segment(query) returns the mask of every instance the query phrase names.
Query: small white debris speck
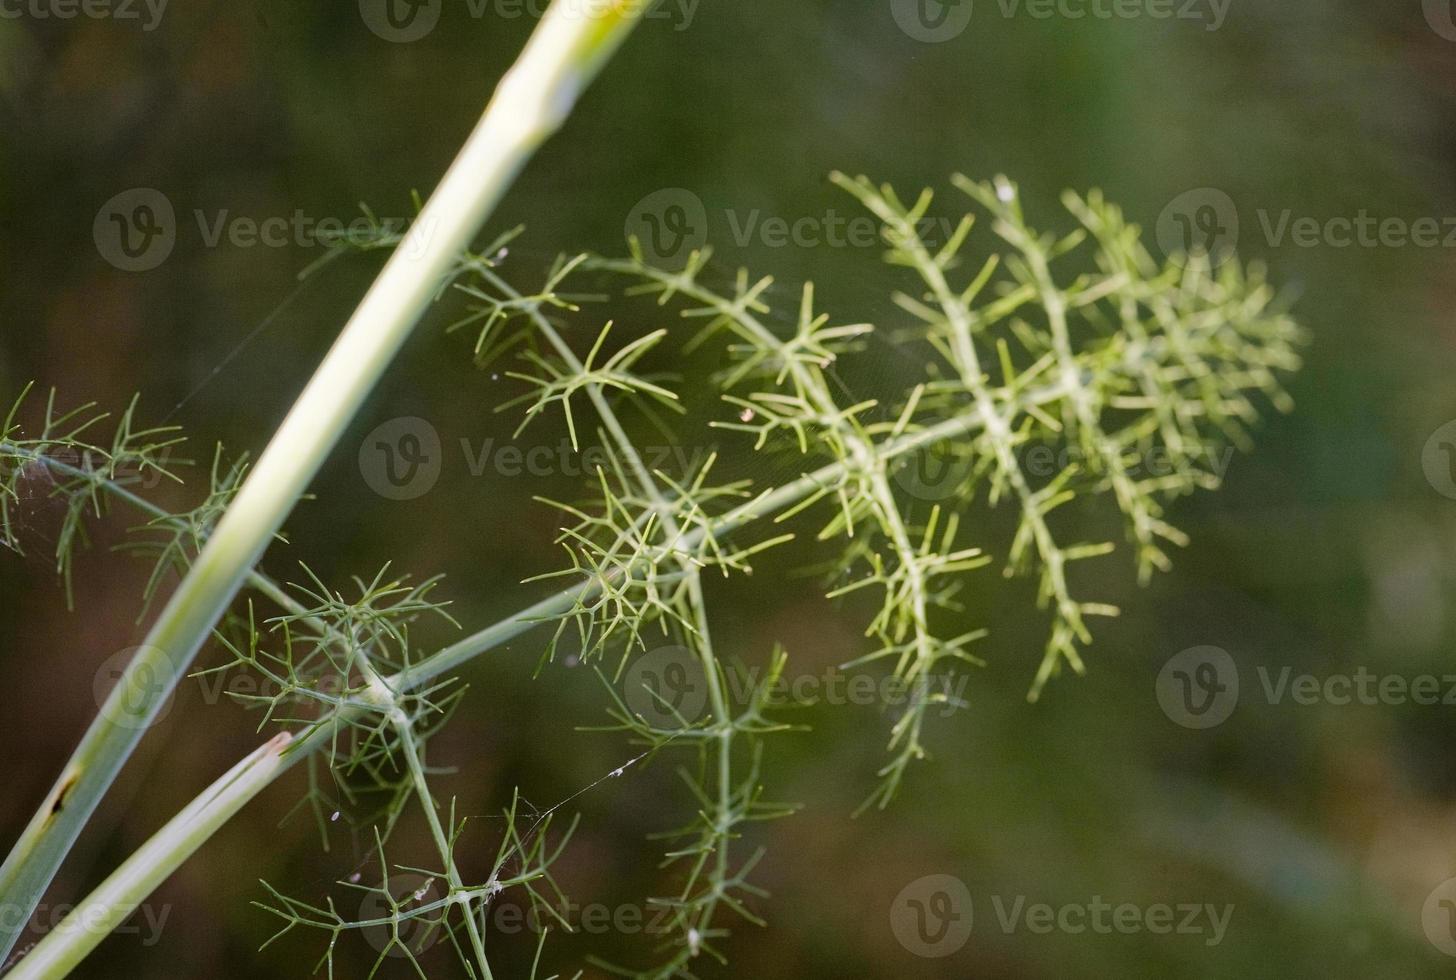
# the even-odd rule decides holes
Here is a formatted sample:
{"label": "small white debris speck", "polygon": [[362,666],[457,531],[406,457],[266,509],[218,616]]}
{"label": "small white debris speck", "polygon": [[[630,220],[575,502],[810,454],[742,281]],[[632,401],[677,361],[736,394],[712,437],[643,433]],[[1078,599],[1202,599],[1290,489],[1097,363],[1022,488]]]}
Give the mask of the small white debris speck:
{"label": "small white debris speck", "polygon": [[749,423],[755,418],[756,412],[751,408],[745,408],[739,415],[740,422]]}

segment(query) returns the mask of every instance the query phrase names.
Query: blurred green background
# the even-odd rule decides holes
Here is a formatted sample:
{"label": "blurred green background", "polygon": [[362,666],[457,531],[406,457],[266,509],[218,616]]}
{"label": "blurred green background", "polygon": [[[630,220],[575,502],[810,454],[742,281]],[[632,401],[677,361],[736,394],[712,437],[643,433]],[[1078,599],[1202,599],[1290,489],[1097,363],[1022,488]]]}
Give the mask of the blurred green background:
{"label": "blurred green background", "polygon": [[[792,221],[855,210],[824,178],[833,168],[942,192],[939,212],[958,211],[949,173],[1017,178],[1034,219],[1065,229],[1058,191],[1101,187],[1156,239],[1160,214],[1186,191],[1214,187],[1234,205],[1241,255],[1265,261],[1314,335],[1290,416],[1271,416],[1218,492],[1179,502],[1173,516],[1194,538],[1171,571],[1140,591],[1125,560],[1104,561],[1093,591],[1125,611],[1100,627],[1086,679],[1060,678],[1036,706],[1024,699],[1045,635],[1029,584],[983,570],[969,581],[967,621],[993,627],[962,712],[931,733],[936,752],[890,810],[850,820],[882,757],[886,719],[864,707],[796,713],[814,731],[778,739],[765,772],[769,798],[802,802],[803,813],[757,830],[767,928],[738,927],[722,977],[1436,977],[1453,970],[1421,916],[1434,889],[1456,873],[1456,707],[1270,703],[1259,674],[1456,675],[1451,655],[1456,486],[1422,468],[1450,447],[1432,434],[1454,417],[1451,247],[1302,245],[1267,232],[1281,217],[1443,219],[1456,214],[1456,34],[1444,3],[1230,0],[1226,10],[1176,0],[1187,16],[1044,17],[1004,0],[976,0],[964,31],[933,44],[900,27],[909,7],[886,0],[706,1],[691,9],[661,4],[519,181],[486,234],[526,223],[504,272],[533,286],[556,251],[618,251],[637,202],[666,187],[688,190],[704,204],[720,282],[739,265],[778,277],[775,300],[791,313],[798,281],[810,277],[836,319],[903,323],[888,296],[906,282],[869,248],[781,247],[733,236],[751,211]],[[16,5],[0,21],[0,400],[30,381],[117,409],[139,390],[144,420],[183,424],[194,456],[260,450],[379,265],[379,254],[346,258],[297,287],[295,276],[323,253],[316,245],[208,246],[193,215],[354,217],[362,200],[383,216],[406,216],[443,170],[534,23],[518,4],[445,2],[435,29],[407,44],[372,33],[355,3],[197,2],[138,19],[42,16]],[[383,564],[421,576],[442,572],[455,616],[474,629],[544,593],[520,579],[558,567],[553,514],[531,498],[577,493],[571,477],[474,475],[454,445],[509,441],[514,419],[491,411],[509,387],[470,366],[468,337],[443,333],[460,308],[450,300],[421,326],[265,562],[274,575],[295,579],[299,559],[335,584]],[[76,612],[68,612],[47,558],[57,527],[44,510],[27,516],[27,556],[0,555],[1,843],[9,846],[93,714],[96,667],[144,634],[135,621],[147,568],[109,552],[131,515],[114,514],[76,570]],[[311,972],[323,937],[296,933],[257,953],[275,922],[253,907],[261,878],[314,902],[367,860],[363,836],[337,825],[326,855],[306,815],[279,824],[303,790],[301,771],[269,790],[152,898],[163,927],[108,939],[78,977],[294,977]],[[468,700],[431,750],[464,814],[496,813],[515,787],[542,809],[567,798],[631,757],[620,736],[578,730],[602,722],[607,699],[591,673],[554,665],[532,680],[541,639],[533,634],[468,666]],[[250,714],[188,685],[129,766],[57,881],[47,907],[77,896],[257,740]],[[683,823],[692,804],[665,763],[601,785],[569,804],[584,820],[559,876],[574,901],[616,907],[670,890],[647,834]],[[826,603],[816,583],[767,560],[764,573],[714,595],[719,640],[731,655],[759,663],[779,641],[805,672],[863,653],[866,607]],[[996,904],[1233,904],[1225,937],[1004,930],[995,908]],[[356,459],[366,433],[399,415],[427,418],[452,454],[430,494],[396,502],[369,492]],[[1153,696],[1158,671],[1177,652],[1208,644],[1230,652],[1245,686],[1231,720],[1205,732],[1174,725]],[[178,213],[176,248],[156,269],[124,273],[98,253],[92,222],[109,198],[133,186],[159,189]],[[963,881],[975,907],[970,941],[950,956],[928,959],[896,941],[889,911],[907,884],[940,873]],[[589,953],[646,963],[652,938],[611,932],[551,940],[546,961],[569,976]],[[520,935],[497,943],[503,976],[525,976],[534,943]],[[976,506],[969,533],[1004,551],[1006,516]],[[610,311],[633,334],[675,323],[638,303]],[[882,349],[863,386],[904,387],[904,364]],[[357,938],[340,950],[339,977],[363,977],[375,951]],[[565,431],[553,417],[527,431],[520,444],[555,446]],[[486,823],[467,867],[486,863],[495,846]],[[441,945],[426,960],[443,977],[460,969]],[[158,499],[186,507],[196,489],[162,487]],[[400,840],[424,843],[413,813]],[[754,463],[761,480],[787,471]]]}

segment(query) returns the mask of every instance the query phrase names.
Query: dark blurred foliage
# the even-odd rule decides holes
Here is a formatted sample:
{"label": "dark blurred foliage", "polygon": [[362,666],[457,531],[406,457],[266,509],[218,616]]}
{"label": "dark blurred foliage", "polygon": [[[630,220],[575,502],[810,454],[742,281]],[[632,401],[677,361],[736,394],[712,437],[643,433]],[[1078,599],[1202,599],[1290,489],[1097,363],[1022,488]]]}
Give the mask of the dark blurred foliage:
{"label": "dark blurred foliage", "polygon": [[[1454,415],[1451,249],[1297,247],[1262,234],[1259,216],[1453,216],[1456,45],[1430,28],[1420,2],[1234,0],[1219,31],[1181,20],[1010,17],[981,0],[969,30],[947,44],[922,44],[897,29],[887,0],[702,3],[687,30],[648,21],[518,183],[490,227],[528,226],[505,271],[530,286],[558,250],[620,251],[625,216],[657,188],[691,188],[711,211],[801,217],[854,209],[823,177],[832,169],[867,173],[911,190],[953,173],[1013,175],[1042,223],[1058,224],[1057,192],[1099,186],[1151,232],[1164,205],[1191,188],[1221,188],[1240,208],[1242,252],[1299,293],[1297,315],[1314,333],[1293,416],[1270,418],[1221,491],[1179,503],[1175,516],[1195,540],[1146,591],[1124,563],[1102,562],[1098,590],[1125,609],[1101,630],[1085,679],[1062,677],[1035,706],[1024,698],[1044,638],[1029,584],[977,573],[966,618],[993,628],[963,711],[932,734],[938,750],[890,811],[849,819],[881,758],[886,723],[871,709],[802,711],[813,732],[780,739],[766,777],[770,797],[804,803],[803,814],[763,828],[766,929],[740,928],[722,977],[1441,976],[1452,967],[1422,934],[1421,903],[1456,870],[1456,716],[1449,707],[1268,704],[1254,672],[1444,674],[1450,667],[1456,508],[1423,478],[1422,446]],[[297,286],[317,248],[205,248],[191,214],[353,216],[361,200],[383,215],[409,215],[411,190],[429,191],[532,26],[529,18],[472,17],[454,0],[426,40],[391,45],[367,31],[353,3],[175,3],[154,32],[113,20],[3,19],[0,37],[0,398],[29,380],[116,408],[140,390],[143,418],[185,425],[193,453],[259,451],[377,268],[378,256],[350,257]],[[575,494],[577,480],[473,476],[459,458],[427,497],[401,504],[368,493],[355,462],[362,435],[395,415],[425,416],[449,445],[508,439],[514,423],[491,410],[508,386],[470,367],[467,338],[443,335],[455,309],[425,320],[266,561],[283,578],[303,559],[329,582],[373,571],[386,560],[419,576],[443,572],[456,617],[475,627],[539,595],[519,580],[557,565],[552,514],[530,498]],[[36,514],[27,558],[0,555],[0,688],[5,695],[0,841],[13,840],[92,714],[95,665],[143,635],[135,620],[146,569],[107,551],[129,519],[118,513],[77,568],[76,612],[68,612],[45,557],[50,527]],[[76,974],[97,977],[271,977],[308,975],[321,937],[295,934],[258,954],[274,923],[252,906],[262,878],[313,901],[368,857],[340,822],[325,854],[306,816],[279,824],[304,787],[295,773],[248,808],[152,899],[170,913],[158,944],[114,936]],[[554,666],[532,679],[540,644],[529,636],[468,666],[466,705],[431,748],[463,813],[494,814],[516,786],[539,807],[570,797],[631,755],[619,737],[577,730],[601,722],[607,698],[590,672]],[[166,721],[149,736],[55,884],[52,904],[78,895],[257,739],[248,714],[185,685]],[[666,764],[608,783],[571,802],[583,825],[559,871],[574,899],[613,906],[665,891],[647,833],[681,823],[692,806]],[[850,659],[866,610],[824,602],[815,583],[766,560],[764,574],[720,588],[715,623],[728,653],[758,663],[779,640],[805,671]],[[905,282],[869,249],[739,247],[715,217],[716,267],[774,273],[785,310],[807,276],[839,319],[898,322],[888,295]],[[1193,936],[1004,933],[989,896],[1038,902],[1234,903],[1230,932],[1216,948]],[[92,245],[92,218],[108,197],[134,185],[160,188],[178,207],[179,243],[167,263],[142,275],[112,269]],[[1205,733],[1172,725],[1152,694],[1166,658],[1205,643],[1231,652],[1250,691],[1228,723]],[[972,940],[945,960],[916,958],[894,940],[888,908],[906,883],[936,872],[960,877],[976,901]],[[651,939],[613,934],[552,939],[547,959],[569,975],[586,952],[643,962]],[[499,942],[503,976],[525,975],[532,943],[520,935]],[[886,356],[860,382],[892,392],[910,376]],[[356,941],[341,956],[340,977],[363,977],[374,950]],[[626,303],[612,312],[637,332],[661,325],[656,310]],[[396,858],[427,860],[421,827],[410,817]],[[467,840],[484,862],[494,849],[490,820]],[[554,418],[524,437],[552,446],[563,433]],[[427,961],[445,977],[458,969],[439,946]],[[192,491],[162,487],[162,502],[184,507]],[[990,516],[984,533],[1004,542],[1005,515]]]}

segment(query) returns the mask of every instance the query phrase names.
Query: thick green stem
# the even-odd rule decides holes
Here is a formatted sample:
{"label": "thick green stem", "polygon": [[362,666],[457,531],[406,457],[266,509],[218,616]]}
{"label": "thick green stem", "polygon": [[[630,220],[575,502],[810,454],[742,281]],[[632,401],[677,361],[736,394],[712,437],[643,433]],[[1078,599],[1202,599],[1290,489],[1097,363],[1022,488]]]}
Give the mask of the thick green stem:
{"label": "thick green stem", "polygon": [[[590,581],[561,591],[434,654],[407,669],[385,678],[380,686],[389,693],[419,689],[482,654],[524,634],[538,624],[565,615],[595,594],[600,585]],[[202,845],[216,827],[201,835],[183,835],[172,829],[185,825],[184,817],[217,792],[229,777],[224,777],[169,823],[150,843],[131,855],[107,882],[119,879],[161,883]],[[238,787],[237,809],[298,762],[329,745],[336,729],[374,710],[385,710],[389,698],[364,694],[354,704],[338,709],[291,738],[277,763],[260,779]],[[712,522],[711,533],[719,537],[785,510],[843,476],[847,464],[836,462],[799,477],[736,507]],[[903,436],[877,449],[885,463],[947,440],[962,437],[979,429],[983,423],[980,413],[971,412]],[[105,932],[77,930],[49,933],[21,965],[40,954],[45,962],[77,962],[104,938]],[[1059,388],[1049,388],[1027,393],[1026,405],[1042,405],[1062,397]],[[79,904],[84,909],[103,899],[106,883]],[[685,532],[682,547],[689,549],[700,540],[701,530]],[[64,972],[18,974],[14,977],[60,977]],[[132,896],[133,904],[146,897],[143,893]],[[151,846],[162,840],[169,846]]]}
{"label": "thick green stem", "polygon": [[93,811],[262,553],[429,304],[442,281],[536,147],[561,125],[582,90],[639,18],[645,6],[634,0],[620,0],[612,5],[587,7],[571,2],[553,4],[515,65],[504,77],[475,130],[306,387],[151,630],[0,871],[0,959],[8,955],[49,883]]}
{"label": "thick green stem", "polygon": [[170,821],[68,915],[7,976],[7,980],[33,980],[62,977],[69,973],[96,944],[129,918],[175,866],[167,857],[180,851],[189,853],[210,837],[269,781],[282,765],[282,753],[290,741],[289,733],[282,733],[246,757]]}

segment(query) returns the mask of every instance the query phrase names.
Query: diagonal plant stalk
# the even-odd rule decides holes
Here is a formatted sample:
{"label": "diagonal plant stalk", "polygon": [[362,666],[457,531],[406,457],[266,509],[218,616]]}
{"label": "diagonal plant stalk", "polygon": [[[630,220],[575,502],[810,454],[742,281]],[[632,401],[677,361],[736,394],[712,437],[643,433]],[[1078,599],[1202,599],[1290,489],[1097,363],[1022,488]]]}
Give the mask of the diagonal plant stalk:
{"label": "diagonal plant stalk", "polygon": [[[385,678],[370,694],[338,709],[280,743],[277,739],[266,744],[278,748],[252,779],[236,779],[257,751],[206,789],[115,870],[102,884],[76,906],[79,910],[50,932],[6,975],[6,980],[51,980],[64,976],[140,905],[152,891],[204,844],[229,817],[300,761],[329,746],[334,733],[349,722],[386,706],[395,693],[419,689],[471,660],[576,607],[601,589],[601,583],[590,581],[560,591]],[[849,468],[845,462],[833,462],[765,493],[712,520],[709,533],[720,536],[787,511],[842,479]],[[899,437],[876,448],[886,464],[948,440],[962,438],[977,431],[984,424],[979,412],[968,413]],[[1025,392],[1024,405],[1050,404],[1063,396],[1057,387]],[[217,803],[207,813],[221,816],[199,831],[196,814],[211,800],[226,801],[226,814]],[[700,529],[685,530],[683,548],[692,549],[704,532]],[[81,928],[81,914],[88,909],[97,927]],[[142,500],[127,491],[121,498],[134,503]]]}
{"label": "diagonal plant stalk", "polygon": [[[368,682],[369,691],[384,705],[389,724],[396,730],[414,791],[424,813],[443,868],[450,891],[448,898],[457,900],[467,890],[454,858],[453,838],[440,823],[436,802],[428,784],[421,748],[415,736],[415,723],[401,703],[401,699],[379,673],[367,653],[361,650],[359,654],[361,669]],[[480,969],[483,980],[493,980],[493,972],[487,959],[481,927],[467,903],[462,903],[463,925],[468,937],[475,965]]]}
{"label": "diagonal plant stalk", "polygon": [[[612,597],[621,602],[621,592],[637,581],[640,567],[648,584],[660,581],[664,549],[675,555],[695,555],[708,564],[717,552],[716,539],[748,524],[770,518],[782,521],[821,499],[839,499],[840,513],[819,535],[822,539],[844,530],[846,522],[885,520],[882,515],[845,499],[847,486],[855,495],[876,499],[889,495],[876,492],[873,476],[882,478],[909,455],[936,445],[974,448],[984,440],[1009,441],[1006,425],[1022,416],[1047,422],[1049,408],[1059,402],[1064,409],[1078,398],[1115,396],[1130,382],[1148,383],[1149,371],[1172,370],[1166,379],[1151,375],[1154,384],[1174,383],[1170,404],[1183,405],[1180,386],[1200,377],[1195,371],[1186,377],[1164,364],[1171,356],[1182,364],[1217,340],[1216,356],[1234,358],[1237,369],[1221,379],[1213,392],[1201,390],[1194,397],[1209,399],[1208,411],[1227,408],[1241,419],[1252,411],[1245,389],[1270,391],[1279,395],[1272,368],[1297,368],[1297,358],[1283,346],[1294,342],[1293,325],[1276,315],[1271,321],[1245,322],[1239,309],[1225,311],[1226,289],[1241,297],[1244,280],[1234,272],[1215,285],[1196,267],[1180,288],[1202,295],[1205,288],[1214,290],[1208,300],[1212,317],[1199,328],[1206,334],[1213,323],[1218,336],[1187,337],[1196,343],[1189,346],[1170,334],[1168,347],[1138,344],[1124,348],[1115,342],[1091,352],[1075,374],[1043,370],[1057,360],[1048,354],[1056,338],[1028,337],[1025,324],[1019,339],[1039,360],[1017,376],[1004,343],[998,346],[1004,385],[991,389],[978,371],[970,376],[976,384],[967,384],[965,351],[969,322],[960,313],[985,283],[989,273],[983,271],[962,294],[951,291],[942,274],[951,259],[946,252],[932,255],[907,233],[912,215],[923,208],[924,201],[907,210],[887,189],[882,197],[867,181],[852,181],[851,188],[865,191],[863,198],[886,222],[892,262],[919,268],[932,290],[927,298],[941,307],[935,312],[920,300],[900,294],[896,301],[930,325],[930,342],[952,363],[958,382],[936,381],[914,387],[898,422],[859,425],[854,416],[870,403],[842,409],[825,389],[820,371],[833,360],[835,343],[858,332],[856,327],[822,329],[828,318],[815,316],[806,291],[797,334],[788,341],[779,341],[755,315],[756,299],[768,280],[754,286],[741,274],[734,298],[721,297],[696,285],[697,255],[682,274],[644,268],[637,253],[633,262],[598,262],[594,266],[647,278],[647,284],[630,291],[659,293],[663,302],[676,292],[705,305],[682,314],[714,318],[698,339],[727,325],[738,338],[747,342],[736,350],[745,359],[723,387],[728,388],[754,371],[781,384],[790,379],[791,391],[756,392],[748,399],[726,396],[730,402],[760,409],[766,420],[761,426],[750,426],[754,412],[739,417],[744,424],[714,423],[730,428],[759,431],[761,443],[770,428],[792,431],[802,452],[809,433],[834,443],[831,462],[711,518],[705,512],[683,511],[685,525],[676,519],[676,506],[668,500],[621,431],[607,432],[632,474],[618,469],[619,480],[642,485],[646,496],[637,497],[608,528],[618,536],[615,544],[608,539],[602,562],[591,559],[562,574],[572,575],[574,585],[419,662],[392,657],[389,676],[381,675],[344,698],[318,697],[322,712],[289,740],[278,764],[251,784],[231,793],[228,776],[200,797],[199,802],[226,792],[238,808],[295,762],[332,743],[340,729],[374,718],[392,725],[408,743],[413,716],[402,705],[413,702],[429,707],[430,682],[463,663],[543,621],[577,615],[590,616]],[[82,908],[92,908],[98,900],[114,904],[110,916],[123,915],[136,907],[151,889],[196,850],[207,836],[193,833],[192,818],[201,802],[189,806],[122,866]],[[1087,213],[1096,220],[1084,223],[1112,253],[1103,264],[1112,274],[1102,281],[1082,280],[1063,294],[1071,306],[1094,301],[1128,288],[1125,298],[1157,312],[1146,291],[1167,288],[1167,284],[1140,274],[1147,257],[1123,243],[1120,216],[1089,196]],[[605,404],[602,378],[587,377],[586,365],[576,358],[541,312],[540,297],[522,297],[485,267],[483,280],[505,295],[505,301],[496,302],[491,324],[501,315],[527,315],[565,363],[561,377],[586,379],[561,391],[561,406],[569,412],[570,393],[583,390],[595,404],[607,430],[621,430],[609,405]],[[68,966],[46,968],[45,964],[74,964],[103,937],[100,930],[77,929],[73,924],[45,938],[32,955],[39,958],[22,962],[20,977],[59,977]],[[900,670],[925,666],[916,663],[924,648],[918,635],[908,643],[900,643],[890,616],[903,604],[904,630],[920,633],[920,609],[891,594],[877,621],[887,624],[870,628],[886,642],[886,647],[857,662],[900,654]],[[890,526],[888,543],[903,563],[918,566],[921,561],[933,573],[937,562],[954,564],[961,552],[942,556],[933,551],[936,515],[933,510],[921,547],[899,541]],[[1018,274],[1019,286],[975,314],[979,330],[1025,301],[1024,294],[1041,295],[1034,277]],[[901,753],[882,774],[894,778],[919,746],[918,714],[910,711],[897,722],[892,749],[899,743]],[[690,906],[704,914],[687,933],[688,955],[695,956],[700,949],[713,952],[704,940],[719,931],[708,928],[715,901]],[[716,852],[721,864],[711,881],[721,884],[726,878],[726,854],[707,834],[689,853],[698,855],[698,868]],[[917,581],[886,576],[875,562],[866,581],[877,581],[914,600]],[[679,624],[706,637],[701,597],[689,596],[685,618],[678,617]],[[692,730],[692,736],[726,750],[729,728],[719,722]],[[454,838],[434,819],[431,826],[449,875],[453,859],[449,853]],[[411,767],[420,801],[433,816],[433,798],[424,784],[422,759],[417,757]],[[938,412],[914,425],[911,420],[919,405],[932,398],[949,419],[937,418]],[[728,766],[718,766],[718,797],[731,800],[735,820],[740,809],[731,787],[722,786]],[[478,897],[477,890],[465,889],[455,874],[450,887],[469,912],[468,902]],[[1270,294],[1255,277],[1248,296],[1257,305],[1267,305]],[[96,474],[83,489],[93,494],[111,487],[104,474]],[[953,656],[964,637],[945,641],[943,650],[930,649],[930,656]],[[10,452],[27,463],[50,464],[44,452]],[[1116,435],[1121,440],[1136,438],[1146,430],[1130,423]],[[1108,549],[1080,546],[1064,550],[1068,559]],[[1138,262],[1139,276],[1115,275],[1129,260]],[[313,923],[334,933],[344,925],[333,917]],[[194,543],[206,537],[206,523],[193,519]],[[628,728],[651,738],[664,733],[647,726],[633,727],[627,718]],[[1139,398],[1122,406],[1143,411],[1149,407]],[[1133,488],[1141,492],[1159,489],[1163,483],[1145,483]],[[626,374],[612,377],[631,389],[636,381]],[[1033,501],[1037,514],[1052,509],[1053,503]],[[1105,375],[1095,386],[1089,386],[1083,368],[1090,367],[1090,378]],[[712,664],[711,649],[699,643],[699,652]],[[1147,419],[1163,426],[1167,415],[1147,415]],[[954,533],[950,530],[939,549],[949,550]],[[484,960],[480,942],[471,936],[479,962]],[[658,534],[666,535],[666,542],[642,546]],[[747,868],[730,884],[743,888]],[[1267,337],[1268,350],[1248,347]],[[745,911],[725,895],[721,899],[745,915]],[[1027,546],[1025,526],[1017,537],[1023,547]],[[1006,196],[992,188],[998,203],[1006,204]],[[1122,316],[1137,315],[1137,308],[1122,308]],[[605,507],[613,507],[604,479]],[[706,795],[699,795],[705,809],[713,806]],[[1008,230],[1021,231],[1021,223],[1014,213],[1015,226]],[[746,556],[760,549],[751,547],[737,554]],[[590,522],[581,510],[566,509]],[[106,918],[107,929],[121,919]],[[1043,239],[1027,239],[1040,249]],[[752,807],[752,800],[745,796],[742,806]],[[141,497],[121,497],[135,504]],[[681,494],[683,489],[673,484],[673,493]],[[626,541],[620,559],[616,549]],[[616,622],[608,611],[608,626]],[[294,620],[308,616],[294,612]],[[683,580],[695,585],[698,577]]]}
{"label": "diagonal plant stalk", "polygon": [[198,847],[287,766],[284,753],[291,739],[285,731],[252,752],[183,809],[167,825],[169,833],[153,836],[135,855],[89,895],[47,935],[59,941],[40,943],[6,977],[63,977],[75,967],[94,945],[133,915],[142,902],[171,872],[164,855],[191,840]]}
{"label": "diagonal plant stalk", "polygon": [[407,235],[394,252],[293,407],[167,605],[0,870],[0,904],[8,913],[0,927],[0,960],[7,956],[68,851],[151,721],[356,412],[435,295],[442,280],[535,149],[562,124],[578,97],[639,19],[646,4],[629,0],[586,6],[566,0],[551,5],[516,63],[502,80],[477,125]]}

